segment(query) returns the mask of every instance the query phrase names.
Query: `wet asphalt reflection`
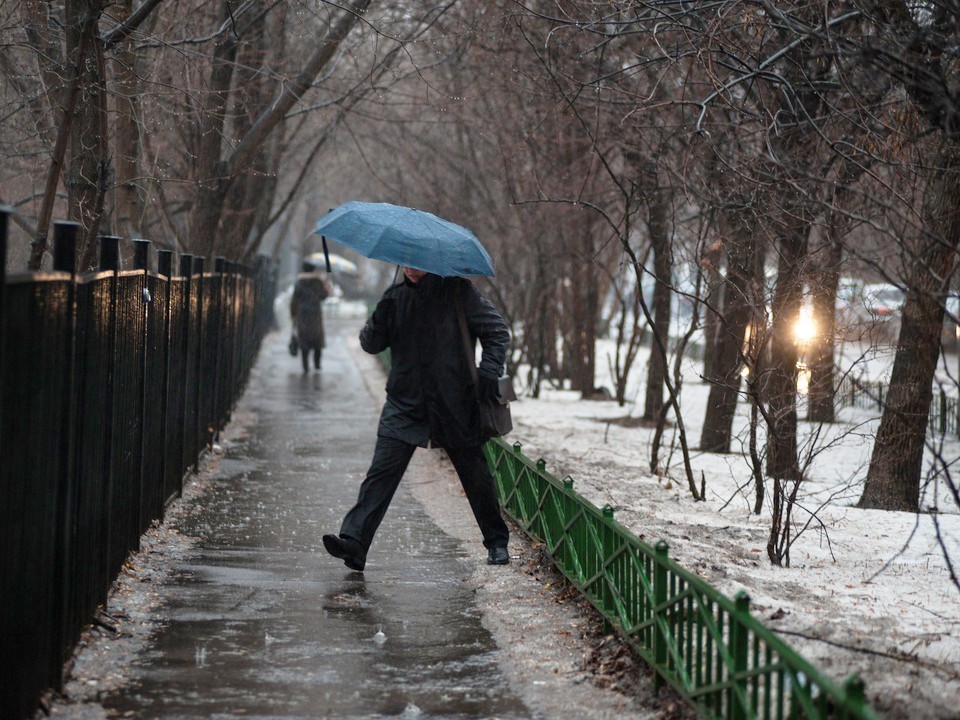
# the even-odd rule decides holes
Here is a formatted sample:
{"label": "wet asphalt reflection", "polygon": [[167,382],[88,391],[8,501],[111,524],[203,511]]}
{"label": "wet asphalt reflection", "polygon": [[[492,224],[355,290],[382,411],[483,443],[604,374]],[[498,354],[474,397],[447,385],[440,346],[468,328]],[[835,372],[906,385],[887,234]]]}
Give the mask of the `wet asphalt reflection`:
{"label": "wet asphalt reflection", "polygon": [[182,531],[201,539],[198,550],[167,587],[159,632],[132,671],[133,683],[103,702],[112,715],[151,718],[237,717],[264,718],[382,717],[427,718],[530,717],[528,709],[511,693],[494,660],[492,638],[482,626],[472,591],[463,581],[482,558],[464,557],[453,540],[441,532],[401,486],[371,551],[365,573],[353,573],[323,551],[321,534],[338,530],[341,517],[352,504],[371,457],[379,408],[371,399],[345,342],[359,327],[357,319],[328,321],[329,342],[321,373],[301,374],[298,360],[287,355],[283,332],[268,337],[240,408],[258,414],[249,436],[227,449],[213,488],[179,525]]}

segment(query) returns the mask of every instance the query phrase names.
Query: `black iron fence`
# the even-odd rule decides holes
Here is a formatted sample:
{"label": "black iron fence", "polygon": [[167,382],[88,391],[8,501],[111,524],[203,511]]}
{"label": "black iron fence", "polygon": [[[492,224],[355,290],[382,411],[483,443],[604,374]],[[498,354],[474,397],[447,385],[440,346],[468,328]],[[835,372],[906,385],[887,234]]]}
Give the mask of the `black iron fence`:
{"label": "black iron fence", "polygon": [[119,237],[100,238],[100,272],[76,274],[75,223],[54,224],[54,271],[4,276],[8,216],[0,210],[0,575],[0,718],[24,718],[32,714],[44,689],[60,687],[63,664],[132,550],[138,549],[140,536],[182,489],[183,477],[227,420],[252,366],[260,341],[271,325],[277,274],[265,258],[252,267],[217,258],[213,267],[205,267],[203,258],[182,254],[175,266],[173,252],[158,251],[156,273],[149,269],[150,242],[134,241],[133,270],[121,270]]}
{"label": "black iron fence", "polygon": [[[836,392],[838,404],[882,412],[885,405],[885,399],[889,391],[889,385],[879,381],[861,381],[847,375],[842,377]],[[960,438],[960,400],[956,397],[947,394],[943,387],[935,387],[929,411],[928,432]]]}

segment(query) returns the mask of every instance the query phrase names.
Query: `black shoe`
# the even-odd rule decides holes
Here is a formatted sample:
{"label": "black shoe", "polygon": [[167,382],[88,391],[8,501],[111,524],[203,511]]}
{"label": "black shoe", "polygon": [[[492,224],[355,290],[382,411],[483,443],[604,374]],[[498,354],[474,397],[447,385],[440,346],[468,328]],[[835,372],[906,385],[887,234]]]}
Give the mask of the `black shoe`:
{"label": "black shoe", "polygon": [[510,563],[510,557],[507,548],[504,546],[499,546],[490,549],[488,554],[487,563],[489,565],[502,565]]}
{"label": "black shoe", "polygon": [[352,538],[342,538],[331,534],[327,534],[322,537],[324,546],[329,554],[337,558],[344,560],[344,564],[352,570],[359,571],[363,571],[365,566],[365,554],[360,543]]}

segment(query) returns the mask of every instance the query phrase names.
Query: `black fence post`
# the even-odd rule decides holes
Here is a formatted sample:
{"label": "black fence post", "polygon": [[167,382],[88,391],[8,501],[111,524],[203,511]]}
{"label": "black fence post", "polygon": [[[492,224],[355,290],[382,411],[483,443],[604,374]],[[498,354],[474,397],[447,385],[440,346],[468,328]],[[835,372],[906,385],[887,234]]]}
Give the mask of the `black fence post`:
{"label": "black fence post", "polygon": [[173,272],[173,250],[158,250],[157,255],[157,273],[162,276],[166,277],[169,281]]}
{"label": "black fence post", "polygon": [[[0,388],[3,388],[4,368],[5,327],[6,259],[7,253],[6,251],[10,208],[3,205],[0,209]],[[2,398],[0,398],[0,423],[2,423]],[[0,435],[0,445],[2,445],[2,435]],[[0,447],[0,457],[2,457],[2,447]]]}
{"label": "black fence post", "polygon": [[227,423],[231,418],[233,409],[240,392],[241,378],[239,354],[246,340],[243,321],[244,315],[244,306],[242,293],[244,265],[233,262],[231,275],[230,294],[230,310],[233,326],[230,348],[231,348],[230,381],[231,393],[226,415],[224,419]]}
{"label": "black fence post", "polygon": [[202,368],[203,346],[205,339],[204,327],[205,317],[204,309],[206,285],[203,276],[205,257],[193,257],[193,269],[195,277],[195,282],[197,302],[197,330],[195,368],[196,378],[195,410],[196,436],[193,440],[196,447],[196,453],[193,461],[195,470],[198,466],[200,455],[204,445],[203,439],[205,435],[203,424],[202,402],[203,396]]}
{"label": "black fence post", "polygon": [[65,272],[76,275],[76,241],[80,225],[76,222],[56,221],[54,225],[53,270],[59,272]]}
{"label": "black fence post", "polygon": [[144,496],[150,497],[150,488],[145,488],[145,468],[144,463],[146,452],[145,444],[147,440],[145,432],[147,407],[147,367],[151,295],[148,286],[148,275],[150,267],[150,252],[151,241],[146,239],[132,239],[134,249],[133,264],[135,270],[143,271],[140,288],[141,311],[140,316],[141,327],[140,338],[142,353],[140,365],[140,378],[139,399],[140,405],[137,474],[137,488],[136,499],[138,510],[138,518],[135,544],[133,550],[140,551],[140,535],[145,531],[152,519],[149,515],[153,507],[145,508]]}
{"label": "black fence post", "polygon": [[[110,308],[107,321],[110,337],[107,355],[108,363],[108,380],[104,389],[106,413],[105,427],[112,429],[114,425],[115,405],[115,388],[117,381],[117,352],[120,260],[119,246],[120,238],[115,236],[99,236],[99,270],[114,273],[110,286]],[[117,530],[114,505],[116,501],[114,463],[114,437],[115,433],[111,431],[104,435],[103,474],[106,490],[105,505],[106,509],[105,546],[102,560],[104,564],[103,577],[108,578],[112,577],[117,554],[115,550]]]}
{"label": "black fence post", "polygon": [[234,291],[234,282],[236,270],[236,263],[227,260],[225,267],[223,294],[222,330],[221,343],[221,357],[222,367],[219,381],[221,388],[221,406],[219,414],[219,422],[221,427],[225,426],[228,418],[234,391],[233,364],[233,349],[237,339],[237,328],[235,320]]}
{"label": "black fence post", "polygon": [[[217,256],[214,261],[214,270],[218,275],[216,287],[216,295],[210,299],[213,305],[212,316],[211,336],[208,340],[213,346],[209,348],[212,358],[211,368],[212,388],[210,423],[215,429],[219,429],[221,417],[222,405],[221,398],[222,390],[221,386],[222,374],[222,342],[224,334],[224,297],[227,278],[227,259],[222,256]],[[211,443],[214,437],[211,433],[210,437]]]}
{"label": "black fence post", "polygon": [[[5,459],[3,452],[3,401],[5,344],[6,310],[5,300],[6,288],[6,252],[9,214],[12,210],[6,206],[0,206],[0,460]],[[6,711],[11,708],[19,706],[19,702],[22,698],[22,692],[10,672],[0,678],[0,710]],[[8,609],[6,599],[0,597],[0,637],[8,638],[13,630],[13,613]],[[0,667],[5,667],[20,659],[15,657],[16,649],[11,642],[0,645]],[[0,526],[0,547],[7,548],[12,546],[13,529],[9,526]],[[8,573],[8,565],[13,566],[13,557],[4,555],[9,551],[0,550],[0,577]]]}
{"label": "black fence post", "polygon": [[163,350],[164,356],[162,362],[163,374],[160,397],[161,406],[160,410],[161,428],[159,440],[161,449],[159,478],[160,486],[158,491],[159,501],[157,511],[162,515],[166,497],[169,453],[167,449],[167,439],[169,404],[171,363],[172,325],[172,300],[173,250],[159,250],[157,254],[157,273],[165,283],[166,293],[163,301],[165,309],[163,336]]}
{"label": "black fence post", "polygon": [[150,255],[149,251],[152,244],[150,240],[144,239],[133,239],[132,242],[134,249],[133,265],[134,269],[148,271],[150,270]]}
{"label": "black fence post", "polygon": [[101,271],[111,271],[118,272],[120,269],[120,255],[119,248],[120,238],[115,236],[100,236],[100,252],[99,265]]}
{"label": "black fence post", "polygon": [[184,305],[184,313],[182,333],[183,349],[183,387],[179,389],[183,397],[182,416],[179,421],[180,445],[182,451],[178,471],[180,479],[178,492],[182,493],[184,475],[189,464],[190,447],[188,443],[188,416],[191,406],[187,399],[187,392],[189,388],[189,367],[191,360],[189,343],[191,318],[190,306],[195,288],[192,277],[194,255],[187,253],[182,253],[180,257],[180,275],[185,278]]}
{"label": "black fence post", "polygon": [[51,674],[62,682],[62,668],[69,656],[73,643],[70,625],[71,609],[70,603],[76,514],[76,479],[75,467],[77,392],[78,381],[77,366],[77,238],[80,226],[77,222],[54,222],[53,243],[53,271],[70,274],[65,311],[67,315],[65,326],[67,336],[65,340],[63,412],[60,436],[60,475],[57,486],[55,529],[56,536],[54,590],[54,607],[57,614],[54,643],[55,652],[51,658]]}
{"label": "black fence post", "polygon": [[231,261],[226,261],[225,268],[223,292],[223,301],[221,347],[221,359],[222,365],[219,381],[221,389],[221,406],[219,416],[219,422],[221,427],[226,425],[232,400],[232,394],[234,389],[232,368],[233,364],[233,347],[237,337],[237,329],[235,321],[235,311],[233,302],[234,294],[234,281],[236,269],[235,263]]}

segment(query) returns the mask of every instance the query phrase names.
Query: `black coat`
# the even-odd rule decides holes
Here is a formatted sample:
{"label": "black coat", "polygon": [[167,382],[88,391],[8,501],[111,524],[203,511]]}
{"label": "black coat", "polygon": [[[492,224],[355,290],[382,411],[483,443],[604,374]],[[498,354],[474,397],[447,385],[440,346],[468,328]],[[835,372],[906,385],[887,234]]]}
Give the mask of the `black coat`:
{"label": "black coat", "polygon": [[387,289],[383,297],[395,300],[394,313],[384,328],[371,318],[360,332],[361,347],[373,355],[390,348],[392,365],[386,388],[387,398],[377,434],[424,446],[430,441],[437,446],[454,448],[475,446],[481,443],[476,391],[469,369],[459,327],[455,293],[460,293],[471,338],[481,342],[482,354],[478,369],[480,375],[496,379],[502,374],[510,337],[506,323],[490,302],[480,294],[469,280],[426,275],[415,285],[406,280]]}
{"label": "black coat", "polygon": [[324,277],[316,273],[302,273],[297,276],[294,292],[290,304],[290,310],[295,333],[301,346],[311,349],[321,349],[325,347],[325,337],[321,303],[330,295],[330,285]]}

